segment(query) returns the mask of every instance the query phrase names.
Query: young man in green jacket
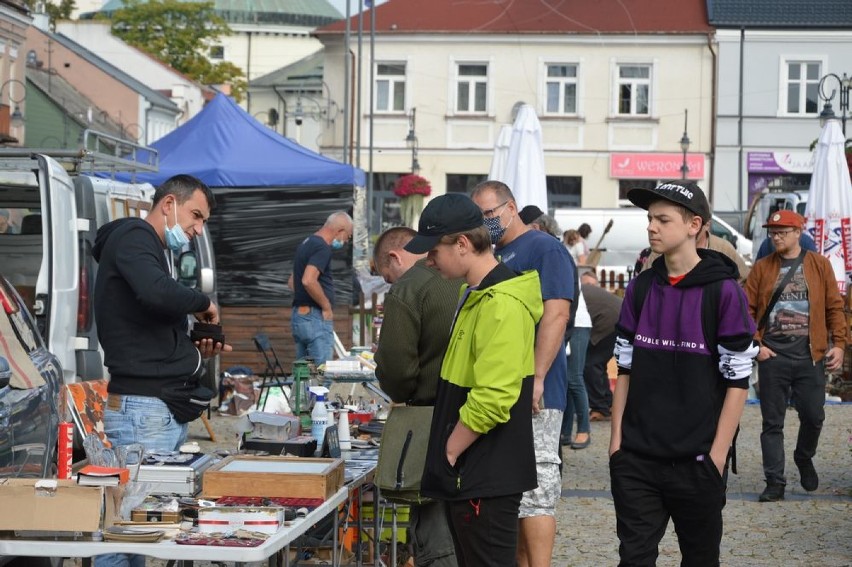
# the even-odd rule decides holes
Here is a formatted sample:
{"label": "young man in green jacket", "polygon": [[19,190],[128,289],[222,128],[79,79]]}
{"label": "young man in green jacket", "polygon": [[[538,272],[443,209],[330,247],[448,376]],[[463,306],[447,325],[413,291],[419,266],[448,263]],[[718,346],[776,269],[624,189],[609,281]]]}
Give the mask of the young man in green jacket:
{"label": "young man in green jacket", "polygon": [[532,434],[532,406],[535,326],[544,312],[537,273],[517,274],[495,259],[480,208],[464,195],[448,194],[433,199],[421,214],[418,234],[404,249],[415,254],[429,252],[428,260],[445,278],[461,278],[465,280],[441,370],[421,491],[423,495],[447,501],[458,563],[463,567],[514,567],[516,563],[518,514],[522,493],[537,486]]}

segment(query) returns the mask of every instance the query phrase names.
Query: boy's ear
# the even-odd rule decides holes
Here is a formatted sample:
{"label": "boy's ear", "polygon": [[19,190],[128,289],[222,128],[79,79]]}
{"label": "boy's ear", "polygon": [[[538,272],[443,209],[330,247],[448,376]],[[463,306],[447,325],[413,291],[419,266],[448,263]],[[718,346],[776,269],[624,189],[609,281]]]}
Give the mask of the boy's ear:
{"label": "boy's ear", "polygon": [[701,217],[697,216],[693,216],[690,221],[689,226],[688,232],[690,236],[696,237],[700,233],[704,226],[704,222]]}

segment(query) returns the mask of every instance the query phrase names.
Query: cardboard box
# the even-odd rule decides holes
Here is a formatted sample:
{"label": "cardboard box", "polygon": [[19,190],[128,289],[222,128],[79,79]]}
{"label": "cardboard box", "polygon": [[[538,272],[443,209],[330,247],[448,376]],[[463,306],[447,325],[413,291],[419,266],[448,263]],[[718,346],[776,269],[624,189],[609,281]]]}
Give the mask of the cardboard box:
{"label": "cardboard box", "polygon": [[3,512],[0,516],[0,530],[14,530],[88,532],[94,532],[101,529],[101,513],[104,500],[104,488],[100,486],[80,486],[70,480],[6,479],[0,481],[0,500],[3,504]]}
{"label": "cardboard box", "polygon": [[327,499],[344,485],[344,461],[340,459],[303,458],[272,456],[235,455],[226,458],[207,469],[204,475],[203,494],[205,498],[213,498],[230,496],[286,497]]}
{"label": "cardboard box", "polygon": [[197,525],[200,532],[205,533],[229,533],[240,529],[272,535],[278,531],[284,522],[284,509],[277,507],[210,507],[199,509]]}
{"label": "cardboard box", "polygon": [[261,412],[251,412],[244,419],[248,422],[244,425],[245,437],[246,440],[258,440],[282,442],[297,436],[300,430],[300,425],[298,417],[290,415],[283,415]]}

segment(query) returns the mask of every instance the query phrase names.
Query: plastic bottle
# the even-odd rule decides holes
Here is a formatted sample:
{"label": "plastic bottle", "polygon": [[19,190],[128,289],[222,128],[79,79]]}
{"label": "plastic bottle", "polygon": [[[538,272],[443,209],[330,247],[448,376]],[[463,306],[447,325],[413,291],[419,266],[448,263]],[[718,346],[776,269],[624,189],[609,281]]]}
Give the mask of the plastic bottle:
{"label": "plastic bottle", "polygon": [[350,429],[348,416],[349,408],[342,408],[339,410],[338,429],[339,442],[341,450],[351,450],[351,444]]}
{"label": "plastic bottle", "polygon": [[311,415],[311,434],[317,441],[317,450],[321,452],[325,431],[329,423],[329,411],[325,400],[325,396],[328,392],[327,388],[319,386],[314,386],[309,389],[317,396]]}

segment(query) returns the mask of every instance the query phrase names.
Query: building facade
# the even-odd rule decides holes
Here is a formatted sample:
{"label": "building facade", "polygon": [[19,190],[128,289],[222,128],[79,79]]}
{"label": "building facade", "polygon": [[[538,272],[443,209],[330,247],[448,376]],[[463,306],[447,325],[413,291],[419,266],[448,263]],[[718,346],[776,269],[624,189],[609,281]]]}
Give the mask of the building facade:
{"label": "building facade", "polygon": [[852,3],[818,0],[806,4],[787,0],[753,0],[748,6],[729,0],[708,0],[709,22],[717,28],[718,56],[718,103],[714,168],[716,207],[720,210],[741,211],[747,209],[755,196],[763,190],[809,188],[813,162],[811,145],[819,135],[821,126],[819,118],[830,98],[836,115],[841,115],[841,81],[852,73],[849,55],[852,51]]}
{"label": "building facade", "polygon": [[[616,0],[551,8],[533,3],[475,6],[437,0],[426,15],[415,0],[394,0],[375,9],[374,59],[366,47],[359,61],[351,43],[351,101],[346,100],[344,23],[339,22],[316,31],[325,48],[324,77],[332,97],[348,111],[349,137],[345,144],[342,129],[336,128],[323,137],[321,151],[372,172],[371,232],[397,222],[392,186],[395,179],[419,164],[419,173],[431,182],[434,196],[450,191],[465,191],[487,176],[501,126],[511,124],[518,102],[533,105],[541,121],[550,207],[614,207],[625,204],[628,189],[682,176],[686,157],[686,176],[707,187],[711,180],[710,160],[714,107],[715,47],[702,0],[672,1],[639,0],[626,7]],[[685,157],[680,143],[686,131],[690,144]]]}

